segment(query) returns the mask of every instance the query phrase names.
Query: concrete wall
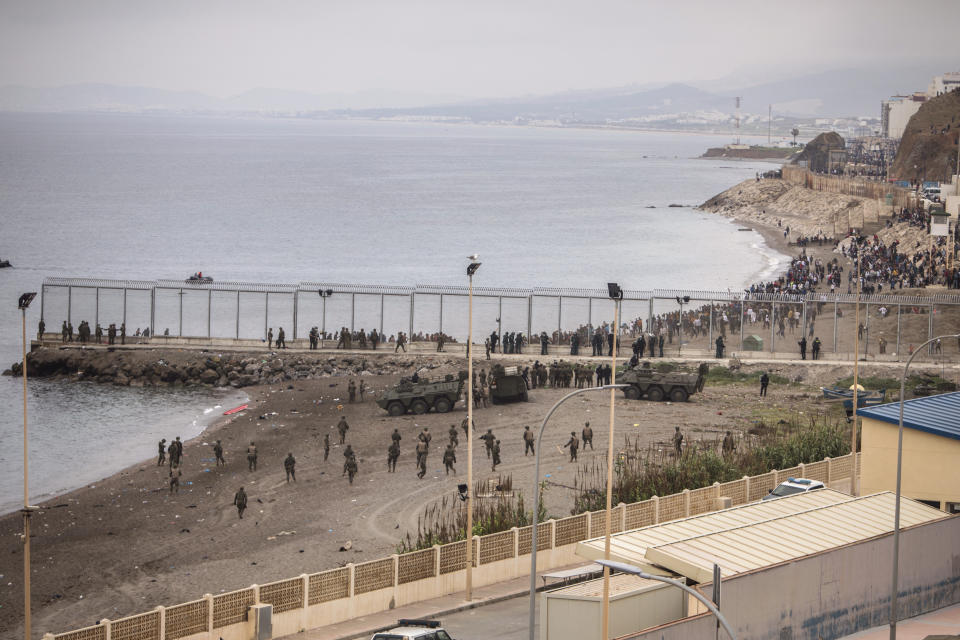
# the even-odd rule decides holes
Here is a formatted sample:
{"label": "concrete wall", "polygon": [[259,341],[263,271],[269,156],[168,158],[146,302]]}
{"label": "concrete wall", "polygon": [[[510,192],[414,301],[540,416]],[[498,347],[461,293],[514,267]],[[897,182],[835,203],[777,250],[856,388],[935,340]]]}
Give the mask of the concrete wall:
{"label": "concrete wall", "polygon": [[[960,441],[904,427],[903,436],[902,481],[902,495],[909,498],[937,502],[942,510],[948,501],[960,503]],[[896,491],[896,464],[899,426],[869,418],[862,418],[862,439],[861,478],[862,495],[882,491]]]}
{"label": "concrete wall", "polygon": [[[610,596],[609,638],[614,638],[684,616],[684,596],[683,591],[662,583],[640,586],[633,592]],[[566,595],[561,591],[541,593],[540,616],[540,640],[601,640],[603,599]]]}
{"label": "concrete wall", "polygon": [[[888,535],[752,573],[732,577],[723,581],[722,611],[742,640],[781,638],[800,640],[839,637],[886,623],[889,617],[893,535]],[[960,517],[953,517],[902,531],[900,539],[899,619],[911,617],[960,602]],[[701,615],[624,637],[639,640],[684,640],[695,637],[708,637],[715,624],[712,615]]]}

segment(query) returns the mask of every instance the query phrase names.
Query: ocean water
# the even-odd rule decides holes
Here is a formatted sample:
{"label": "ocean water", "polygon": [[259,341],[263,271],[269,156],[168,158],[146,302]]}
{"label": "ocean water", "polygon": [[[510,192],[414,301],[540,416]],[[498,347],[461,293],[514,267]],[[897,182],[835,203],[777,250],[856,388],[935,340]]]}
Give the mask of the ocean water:
{"label": "ocean water", "polygon": [[[20,318],[15,303],[21,291],[38,291],[45,276],[181,279],[198,269],[220,280],[280,282],[319,281],[376,284],[464,284],[465,256],[479,252],[483,266],[473,282],[479,286],[601,287],[610,280],[630,289],[665,287],[735,290],[774,274],[787,258],[766,247],[758,233],[740,232],[728,220],[669,204],[696,205],[770,164],[695,159],[708,147],[730,142],[725,136],[418,123],[112,115],[0,114],[0,255],[16,267],[0,271],[0,368],[20,359]],[[152,456],[159,437],[197,429],[194,420],[223,399],[208,393],[179,394],[30,381],[31,493],[42,496],[91,482],[129,463]],[[0,451],[0,510],[12,507],[22,494],[20,380],[0,377]],[[96,461],[77,453],[78,441],[116,442]],[[27,312],[28,334],[36,333],[39,300]],[[46,318],[51,331],[60,324]]]}

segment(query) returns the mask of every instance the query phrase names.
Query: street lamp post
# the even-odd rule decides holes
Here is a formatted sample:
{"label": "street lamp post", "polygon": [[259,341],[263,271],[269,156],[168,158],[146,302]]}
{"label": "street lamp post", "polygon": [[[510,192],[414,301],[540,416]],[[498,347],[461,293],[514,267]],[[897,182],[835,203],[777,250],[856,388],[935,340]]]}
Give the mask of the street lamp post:
{"label": "street lamp post", "polygon": [[597,560],[596,562],[608,569],[613,569],[640,577],[640,578],[662,582],[676,587],[681,589],[701,602],[718,620],[732,640],[736,640],[736,636],[728,622],[715,605],[709,599],[680,581],[656,575],[648,574],[638,567],[624,563],[607,560]]}
{"label": "street lamp post", "polygon": [[18,307],[22,315],[22,353],[23,409],[23,483],[24,494],[22,514],[24,531],[23,535],[24,553],[24,623],[25,640],[30,640],[31,634],[31,599],[30,566],[30,519],[32,512],[38,508],[29,505],[28,474],[27,383],[26,332],[26,310],[36,295],[35,291],[20,295]]}
{"label": "street lamp post", "polygon": [[326,299],[333,295],[333,290],[328,288],[329,289],[321,289],[317,291],[322,299],[322,314],[320,348],[322,349],[324,345],[325,333],[326,304]]}
{"label": "street lamp post", "polygon": [[922,348],[937,340],[953,338],[960,339],[959,333],[932,338],[920,345],[910,356],[905,365],[901,380],[899,407],[896,482],[895,522],[893,541],[894,550],[893,555],[890,620],[889,624],[890,630],[889,636],[890,640],[896,640],[896,627],[898,616],[898,582],[899,548],[900,515],[903,429],[905,382],[908,370],[913,358],[921,352]]}
{"label": "street lamp post", "polygon": [[682,351],[682,334],[683,312],[683,305],[690,302],[690,296],[685,296],[681,297],[677,295],[676,300],[680,307],[679,319],[677,324],[678,338],[678,358]]}
{"label": "street lamp post", "polygon": [[552,415],[564,402],[577,395],[594,391],[623,388],[629,385],[619,384],[613,384],[600,387],[591,387],[583,388],[570,392],[557,401],[545,416],[538,432],[535,448],[535,471],[532,484],[532,509],[533,513],[531,539],[531,561],[529,599],[529,619],[528,623],[529,640],[535,640],[534,635],[536,608],[536,564],[538,540],[539,500],[540,459],[542,437],[547,423]]}
{"label": "street lamp post", "polygon": [[[609,296],[614,302],[615,308],[613,332],[612,365],[609,414],[609,425],[607,467],[607,480],[605,510],[605,523],[604,556],[606,560],[610,560],[611,532],[611,516],[613,473],[615,398],[615,389],[613,385],[616,381],[616,363],[620,305],[623,298],[623,292],[617,283],[608,283],[608,290]],[[608,613],[609,601],[609,587],[610,571],[609,567],[604,567],[602,597],[603,605],[601,627],[601,639],[606,640],[609,636],[609,617]]]}
{"label": "street lamp post", "polygon": [[467,378],[467,395],[466,399],[467,409],[467,511],[466,536],[467,551],[466,555],[465,598],[468,602],[472,600],[473,526],[473,470],[472,466],[473,454],[473,421],[472,417],[473,397],[472,374],[472,282],[473,276],[481,265],[477,260],[478,256],[474,254],[468,258],[471,262],[466,269],[469,280],[468,329],[467,356],[468,363]]}

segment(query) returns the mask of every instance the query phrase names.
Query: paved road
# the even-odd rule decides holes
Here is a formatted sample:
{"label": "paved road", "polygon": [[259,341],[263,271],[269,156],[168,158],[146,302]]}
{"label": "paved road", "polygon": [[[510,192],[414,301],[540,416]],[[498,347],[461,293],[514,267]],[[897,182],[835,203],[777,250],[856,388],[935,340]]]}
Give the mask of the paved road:
{"label": "paved road", "polygon": [[[441,619],[442,625],[455,640],[528,640],[528,624],[529,598],[525,595],[497,603],[444,616]],[[539,602],[538,604],[537,620],[539,620]]]}

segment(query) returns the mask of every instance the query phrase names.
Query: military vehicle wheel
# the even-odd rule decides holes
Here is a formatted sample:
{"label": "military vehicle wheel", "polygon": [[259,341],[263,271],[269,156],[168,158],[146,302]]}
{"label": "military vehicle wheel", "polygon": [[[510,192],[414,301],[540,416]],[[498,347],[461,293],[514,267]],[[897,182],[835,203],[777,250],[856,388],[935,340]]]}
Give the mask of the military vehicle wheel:
{"label": "military vehicle wheel", "polygon": [[437,413],[445,413],[450,411],[451,407],[450,401],[444,397],[440,397],[435,401],[434,408]]}
{"label": "military vehicle wheel", "polygon": [[625,398],[632,400],[639,400],[641,396],[640,390],[633,386],[629,386],[623,390]]}
{"label": "military vehicle wheel", "polygon": [[664,393],[663,389],[658,386],[653,386],[648,389],[647,394],[649,400],[656,402],[662,401],[664,398]]}
{"label": "military vehicle wheel", "polygon": [[680,387],[676,387],[670,391],[670,398],[672,402],[684,402],[688,400],[688,394],[685,389]]}
{"label": "military vehicle wheel", "polygon": [[406,413],[406,409],[401,402],[397,401],[393,401],[388,405],[387,410],[389,415],[396,417],[400,416]]}
{"label": "military vehicle wheel", "polygon": [[523,402],[527,402],[529,398],[528,397],[528,392],[526,391],[524,391],[521,397],[521,399]]}
{"label": "military vehicle wheel", "polygon": [[412,402],[410,407],[411,411],[415,414],[420,415],[424,414],[428,412],[429,408],[425,401],[421,399],[417,399]]}

